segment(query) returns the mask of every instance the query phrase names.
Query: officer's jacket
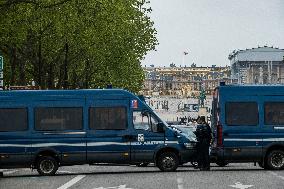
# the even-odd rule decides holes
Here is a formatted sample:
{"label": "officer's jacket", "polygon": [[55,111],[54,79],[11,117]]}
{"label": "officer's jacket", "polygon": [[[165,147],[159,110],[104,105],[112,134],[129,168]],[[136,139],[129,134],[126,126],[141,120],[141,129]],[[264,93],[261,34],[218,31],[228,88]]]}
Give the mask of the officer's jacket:
{"label": "officer's jacket", "polygon": [[197,141],[200,142],[205,142],[209,144],[210,144],[210,142],[212,138],[212,133],[210,128],[209,125],[205,124],[199,124],[197,127],[196,131],[194,132],[197,138]]}

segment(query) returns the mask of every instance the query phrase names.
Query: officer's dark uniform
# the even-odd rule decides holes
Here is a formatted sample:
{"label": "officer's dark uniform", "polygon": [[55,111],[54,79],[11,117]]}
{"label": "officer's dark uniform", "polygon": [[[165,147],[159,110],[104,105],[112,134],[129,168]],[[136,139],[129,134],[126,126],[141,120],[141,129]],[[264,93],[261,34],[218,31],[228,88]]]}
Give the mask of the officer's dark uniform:
{"label": "officer's dark uniform", "polygon": [[210,126],[205,122],[202,122],[202,123],[198,125],[196,130],[195,132],[197,139],[198,143],[197,144],[197,156],[198,168],[200,168],[200,170],[210,170],[210,163],[209,148],[212,137],[212,134]]}

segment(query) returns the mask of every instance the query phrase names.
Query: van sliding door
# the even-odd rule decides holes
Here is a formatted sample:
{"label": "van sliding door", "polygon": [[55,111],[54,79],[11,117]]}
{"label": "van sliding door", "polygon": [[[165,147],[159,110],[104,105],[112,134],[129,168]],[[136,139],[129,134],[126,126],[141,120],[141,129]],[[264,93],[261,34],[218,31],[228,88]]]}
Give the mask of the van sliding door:
{"label": "van sliding door", "polygon": [[84,128],[83,112],[84,112],[85,99],[64,98],[63,100],[44,100],[34,101],[34,127],[32,149],[32,153],[35,155],[41,151],[48,150],[52,150],[56,152],[60,155],[61,164],[66,165],[81,164],[86,163],[86,144],[85,140],[86,134]]}
{"label": "van sliding door", "polygon": [[88,99],[89,113],[89,124],[87,138],[87,161],[90,163],[129,163],[130,159],[130,143],[127,137],[129,132],[128,113],[129,115],[129,100],[127,99],[100,100],[95,99]]}
{"label": "van sliding door", "polygon": [[245,96],[238,95],[237,97],[231,96],[224,99],[225,103],[223,105],[225,106],[220,108],[224,110],[223,113],[226,116],[222,116],[224,125],[223,127],[223,131],[224,143],[223,141],[224,149],[224,154],[225,158],[234,161],[257,161],[261,160],[262,150],[263,141],[262,140],[261,125],[259,117],[259,99],[255,97]]}
{"label": "van sliding door", "polygon": [[277,144],[284,145],[284,97],[279,95],[280,96],[274,96],[270,95],[272,96],[263,96],[263,123],[262,128],[263,136],[263,140],[265,151],[272,143]]}

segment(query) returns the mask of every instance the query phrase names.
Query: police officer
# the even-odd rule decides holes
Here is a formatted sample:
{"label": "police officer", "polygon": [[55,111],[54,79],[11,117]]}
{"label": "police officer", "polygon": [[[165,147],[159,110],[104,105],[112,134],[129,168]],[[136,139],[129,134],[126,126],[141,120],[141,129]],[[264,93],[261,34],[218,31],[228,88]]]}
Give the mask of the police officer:
{"label": "police officer", "polygon": [[201,169],[199,170],[210,170],[210,164],[209,147],[211,142],[212,136],[212,134],[210,126],[206,123],[205,118],[203,115],[201,118],[200,116],[198,120],[197,130],[196,128],[195,134],[197,138],[198,143],[197,144],[197,158],[198,165],[197,167]]}

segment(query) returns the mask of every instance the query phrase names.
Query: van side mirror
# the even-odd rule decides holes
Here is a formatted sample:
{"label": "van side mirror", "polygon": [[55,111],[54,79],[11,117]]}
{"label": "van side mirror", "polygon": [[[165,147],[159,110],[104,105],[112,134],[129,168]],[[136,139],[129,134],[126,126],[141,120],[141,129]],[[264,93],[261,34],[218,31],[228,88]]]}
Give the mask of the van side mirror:
{"label": "van side mirror", "polygon": [[162,122],[159,122],[157,125],[157,132],[161,133],[165,131],[164,128],[164,126]]}

